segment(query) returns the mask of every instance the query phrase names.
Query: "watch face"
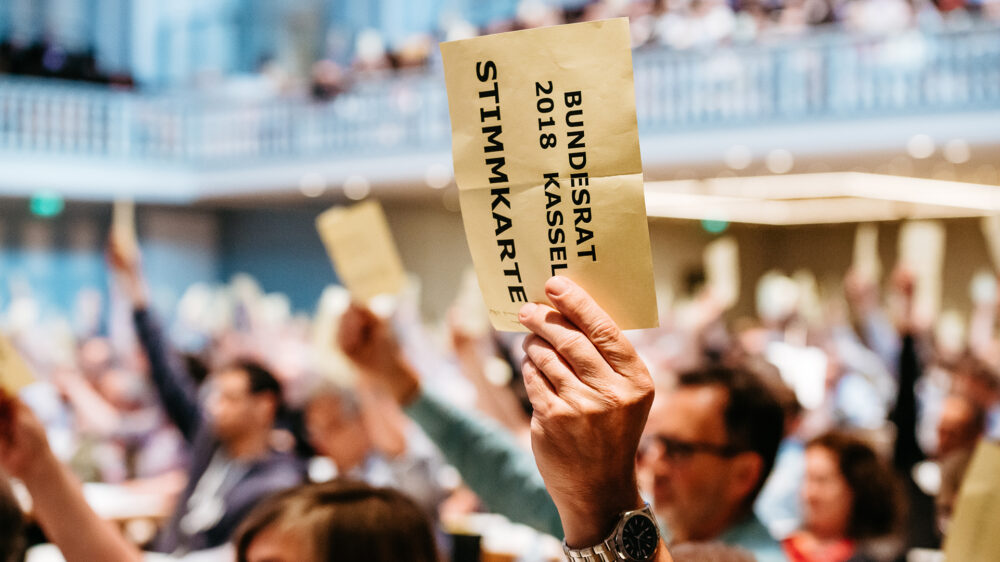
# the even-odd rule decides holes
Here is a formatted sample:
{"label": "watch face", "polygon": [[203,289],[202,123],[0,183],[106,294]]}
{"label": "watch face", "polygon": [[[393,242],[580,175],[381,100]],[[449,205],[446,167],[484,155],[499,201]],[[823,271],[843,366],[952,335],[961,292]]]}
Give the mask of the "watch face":
{"label": "watch face", "polygon": [[652,557],[656,552],[659,540],[655,521],[641,514],[629,518],[622,527],[621,538],[623,553],[631,560],[644,561]]}

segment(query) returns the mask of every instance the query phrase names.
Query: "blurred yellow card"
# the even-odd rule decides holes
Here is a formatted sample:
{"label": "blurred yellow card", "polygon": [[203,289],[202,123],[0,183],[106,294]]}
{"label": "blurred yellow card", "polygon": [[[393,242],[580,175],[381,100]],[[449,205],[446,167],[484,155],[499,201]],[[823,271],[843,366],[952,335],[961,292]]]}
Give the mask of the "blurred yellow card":
{"label": "blurred yellow card", "polygon": [[112,226],[111,235],[120,250],[130,257],[134,257],[138,251],[138,239],[136,231],[135,214],[135,208],[134,203],[130,200],[116,200],[113,205],[112,222]]}
{"label": "blurred yellow card", "polygon": [[722,306],[727,309],[735,305],[739,298],[739,251],[737,243],[734,238],[727,236],[714,241],[705,248],[703,259],[706,276],[706,283],[712,290]]}
{"label": "blurred yellow card", "polygon": [[981,227],[987,244],[987,248],[995,271],[1000,275],[1000,215],[991,215],[982,219]]}
{"label": "blurred yellow card", "polygon": [[944,260],[945,240],[945,229],[938,221],[908,221],[902,225],[899,235],[899,254],[901,263],[911,270],[914,275],[916,284],[914,300],[915,314],[926,322],[937,318],[941,306],[942,284],[942,269]]}
{"label": "blurred yellow card", "polygon": [[406,281],[405,272],[387,222],[383,209],[377,201],[369,200],[350,207],[334,207],[321,214],[316,220],[317,229],[338,274],[343,284],[358,301],[367,303],[371,298],[381,294],[395,294],[402,290]]}
{"label": "blurred yellow card", "polygon": [[1000,526],[1000,444],[981,440],[973,457],[961,487],[956,504],[954,516],[949,524],[944,546],[945,560],[953,561],[1000,562],[1000,536],[997,532]]}
{"label": "blurred yellow card", "polygon": [[553,275],[564,275],[579,283],[625,329],[656,327],[658,323],[636,118],[628,21],[623,18],[498,34],[441,44],[453,135],[452,150],[464,224],[477,275],[493,326],[500,330],[523,331],[516,314],[525,301],[545,303],[544,282]]}
{"label": "blurred yellow card", "polygon": [[878,283],[881,270],[881,265],[878,248],[878,230],[876,225],[870,224],[859,224],[856,230],[854,243],[853,262],[852,267],[861,278],[870,283]]}
{"label": "blurred yellow card", "polygon": [[15,396],[23,388],[34,382],[35,379],[29,367],[9,340],[0,333],[0,387],[10,395]]}

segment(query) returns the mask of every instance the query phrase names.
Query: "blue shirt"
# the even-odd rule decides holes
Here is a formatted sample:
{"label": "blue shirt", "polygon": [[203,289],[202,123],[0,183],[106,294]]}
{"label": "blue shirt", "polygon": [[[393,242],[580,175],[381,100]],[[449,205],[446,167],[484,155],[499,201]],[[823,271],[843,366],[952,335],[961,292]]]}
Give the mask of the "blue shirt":
{"label": "blue shirt", "polygon": [[756,558],[758,562],[788,562],[783,549],[778,541],[771,536],[767,529],[755,515],[751,516],[726,530],[722,535],[718,537],[719,542],[732,546],[737,546],[750,551]]}
{"label": "blue shirt", "polygon": [[804,479],[805,467],[805,444],[798,438],[785,438],[779,448],[774,468],[755,502],[754,512],[770,531],[772,536],[783,539],[801,527],[802,516],[801,512],[800,489]]}

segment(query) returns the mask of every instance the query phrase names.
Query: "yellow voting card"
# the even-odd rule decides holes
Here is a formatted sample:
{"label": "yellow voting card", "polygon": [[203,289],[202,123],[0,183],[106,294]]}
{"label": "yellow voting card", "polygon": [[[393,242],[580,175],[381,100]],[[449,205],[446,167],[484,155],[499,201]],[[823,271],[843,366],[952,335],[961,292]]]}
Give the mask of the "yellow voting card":
{"label": "yellow voting card", "polygon": [[589,292],[623,329],[648,328],[658,324],[636,117],[628,21],[624,18],[512,32],[441,44],[452,127],[452,149],[463,220],[478,279],[494,328],[510,331],[524,331],[516,317],[524,302],[545,303],[544,282],[553,275],[568,276]]}
{"label": "yellow voting card", "polygon": [[376,296],[382,294],[396,294],[404,288],[406,281],[405,272],[382,207],[377,201],[369,200],[350,207],[335,207],[326,211],[317,218],[316,225],[321,238],[341,280],[354,299],[366,303]]}

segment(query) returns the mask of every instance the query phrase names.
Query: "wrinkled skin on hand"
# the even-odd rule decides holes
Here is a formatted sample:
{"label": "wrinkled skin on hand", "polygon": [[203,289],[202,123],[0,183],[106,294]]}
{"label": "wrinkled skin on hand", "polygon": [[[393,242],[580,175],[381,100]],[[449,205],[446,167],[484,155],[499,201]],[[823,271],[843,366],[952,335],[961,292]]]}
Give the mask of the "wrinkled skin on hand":
{"label": "wrinkled skin on hand", "polygon": [[523,343],[526,355],[523,366],[525,382],[534,410],[531,426],[532,445],[538,466],[563,521],[567,544],[576,547],[597,544],[610,533],[621,512],[636,509],[643,505],[636,485],[635,460],[640,438],[653,400],[654,386],[651,376],[631,344],[613,321],[584,290],[568,279],[555,277],[546,284],[546,293],[553,306],[528,304],[520,311],[520,322],[534,333]]}

